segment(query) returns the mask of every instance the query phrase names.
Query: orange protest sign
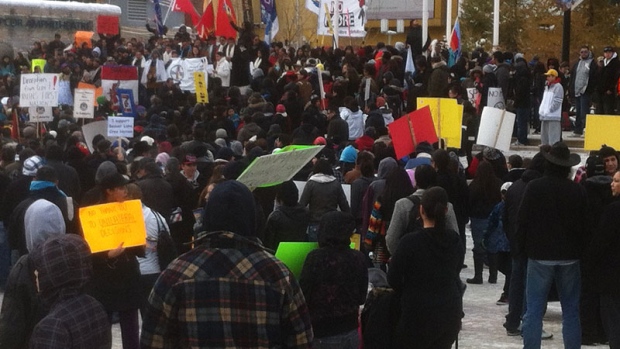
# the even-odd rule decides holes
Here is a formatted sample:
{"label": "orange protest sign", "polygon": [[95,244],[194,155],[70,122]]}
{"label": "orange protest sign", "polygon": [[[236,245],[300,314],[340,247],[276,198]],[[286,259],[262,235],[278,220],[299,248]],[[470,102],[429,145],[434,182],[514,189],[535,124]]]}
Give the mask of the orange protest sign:
{"label": "orange protest sign", "polygon": [[94,32],[86,31],[76,31],[75,36],[75,41],[77,45],[77,48],[82,48],[82,44],[85,42],[88,48],[92,48],[92,44],[91,40],[94,34]]}
{"label": "orange protest sign", "polygon": [[142,210],[142,205],[140,200],[132,200],[119,203],[113,203],[97,205],[80,208],[79,212],[81,224],[85,239],[89,245],[92,253],[111,250],[117,248],[122,242],[124,247],[129,247],[145,245],[146,241],[146,230]]}

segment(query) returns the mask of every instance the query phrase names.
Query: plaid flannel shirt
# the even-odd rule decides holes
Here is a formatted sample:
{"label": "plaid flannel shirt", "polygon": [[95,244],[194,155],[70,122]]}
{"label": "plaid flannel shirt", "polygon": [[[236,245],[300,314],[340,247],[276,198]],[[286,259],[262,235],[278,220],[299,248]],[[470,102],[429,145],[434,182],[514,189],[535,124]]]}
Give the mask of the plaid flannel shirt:
{"label": "plaid flannel shirt", "polygon": [[149,306],[144,319],[141,337],[141,348],[310,348],[313,338],[310,315],[302,292],[297,281],[286,266],[265,250],[258,240],[251,240],[229,232],[208,233],[197,247],[173,261],[158,279],[149,298]]}

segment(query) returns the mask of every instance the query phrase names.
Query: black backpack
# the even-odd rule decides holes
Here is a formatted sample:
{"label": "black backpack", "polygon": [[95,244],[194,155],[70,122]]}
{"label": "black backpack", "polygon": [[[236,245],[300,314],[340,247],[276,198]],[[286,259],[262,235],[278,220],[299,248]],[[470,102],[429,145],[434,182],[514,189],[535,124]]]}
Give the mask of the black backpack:
{"label": "black backpack", "polygon": [[171,237],[170,232],[166,228],[161,219],[159,214],[152,210],[157,220],[158,229],[157,240],[157,246],[156,246],[158,261],[161,271],[165,270],[167,267],[178,255],[174,242]]}
{"label": "black backpack", "polygon": [[423,228],[423,223],[421,218],[419,215],[419,209],[421,201],[420,196],[411,195],[406,198],[412,202],[413,206],[409,213],[409,219],[406,234],[413,232],[419,229]]}

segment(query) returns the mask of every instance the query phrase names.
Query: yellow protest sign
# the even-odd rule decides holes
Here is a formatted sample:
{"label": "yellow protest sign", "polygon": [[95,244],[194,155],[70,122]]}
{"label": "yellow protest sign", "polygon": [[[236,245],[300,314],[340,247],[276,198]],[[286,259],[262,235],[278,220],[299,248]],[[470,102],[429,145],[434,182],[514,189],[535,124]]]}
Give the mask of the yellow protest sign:
{"label": "yellow protest sign", "polygon": [[593,115],[587,114],[586,119],[587,131],[585,132],[584,147],[585,150],[599,150],[603,144],[605,144],[616,149],[620,149],[620,116],[616,115]]}
{"label": "yellow protest sign", "polygon": [[462,127],[463,106],[458,104],[457,99],[439,98],[417,98],[417,107],[419,109],[425,106],[429,106],[437,134],[437,138],[442,138],[446,140],[447,147],[456,148],[461,148]]}
{"label": "yellow protest sign", "polygon": [[195,86],[197,103],[205,103],[203,104],[209,103],[207,88],[207,86],[204,73],[202,72],[194,72],[194,82]]}
{"label": "yellow protest sign", "polygon": [[35,68],[37,68],[38,66],[39,70],[38,73],[42,73],[44,72],[44,68],[46,64],[46,60],[44,59],[33,59],[31,62],[31,72],[35,73]]}
{"label": "yellow protest sign", "polygon": [[354,247],[351,247],[359,251],[361,246],[361,235],[355,233],[351,235],[350,240]]}
{"label": "yellow protest sign", "polygon": [[111,203],[84,207],[79,210],[81,224],[85,239],[89,245],[92,253],[111,250],[117,248],[122,242],[124,247],[129,247],[145,245],[146,241],[146,230],[142,210],[142,205],[140,200],[131,200],[120,203]]}

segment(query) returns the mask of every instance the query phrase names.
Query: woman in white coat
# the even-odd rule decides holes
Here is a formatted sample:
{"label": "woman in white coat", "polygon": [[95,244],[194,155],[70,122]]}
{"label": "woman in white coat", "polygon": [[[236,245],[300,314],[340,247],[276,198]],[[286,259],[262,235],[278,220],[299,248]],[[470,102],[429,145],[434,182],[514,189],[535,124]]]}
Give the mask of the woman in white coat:
{"label": "woman in white coat", "polygon": [[216,52],[216,59],[217,61],[215,69],[215,75],[221,79],[222,83],[222,87],[226,88],[230,87],[231,63],[227,60],[223,52]]}

